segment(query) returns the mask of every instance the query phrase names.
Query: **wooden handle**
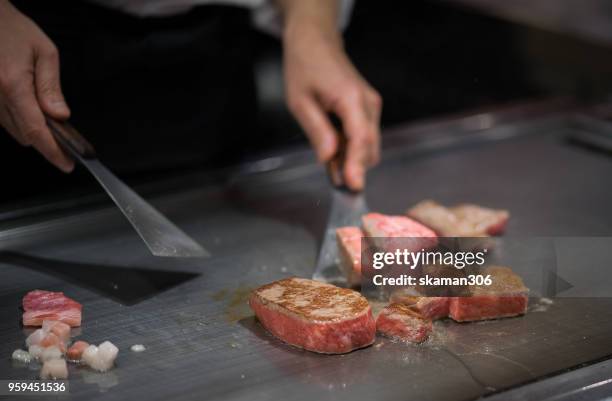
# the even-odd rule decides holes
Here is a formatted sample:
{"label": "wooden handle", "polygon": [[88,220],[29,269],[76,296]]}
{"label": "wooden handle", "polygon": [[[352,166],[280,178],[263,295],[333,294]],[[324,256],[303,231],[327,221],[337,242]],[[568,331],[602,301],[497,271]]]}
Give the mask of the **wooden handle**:
{"label": "wooden handle", "polygon": [[55,138],[66,151],[73,156],[87,159],[96,158],[96,153],[94,147],[71,125],[66,122],[60,122],[47,117],[46,122]]}
{"label": "wooden handle", "polygon": [[338,145],[336,153],[331,160],[326,163],[326,168],[329,179],[333,186],[339,188],[348,189],[345,182],[344,175],[344,167],[346,155],[347,141],[344,135],[338,132],[337,137],[338,141]]}

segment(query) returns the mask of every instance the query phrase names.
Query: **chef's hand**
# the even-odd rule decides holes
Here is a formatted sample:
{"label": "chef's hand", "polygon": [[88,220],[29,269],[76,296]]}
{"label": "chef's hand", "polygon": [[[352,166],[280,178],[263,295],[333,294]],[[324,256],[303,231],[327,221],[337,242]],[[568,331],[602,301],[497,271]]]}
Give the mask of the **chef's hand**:
{"label": "chef's hand", "polygon": [[58,52],[51,40],[44,34],[36,24],[16,9],[6,0],[0,0],[0,124],[20,143],[25,146],[33,146],[50,162],[65,172],[70,172],[75,164],[61,150],[46,125],[44,114],[59,120],[64,120],[69,117],[70,111],[64,99],[60,86]]}
{"label": "chef's hand", "polygon": [[366,169],[379,162],[380,146],[380,134],[379,123],[382,105],[382,98],[365,80],[354,67],[343,48],[342,39],[337,27],[338,2],[334,0],[277,0],[284,14],[284,30],[283,34],[284,56],[284,69],[287,99],[289,108],[305,131],[320,161],[325,163],[336,154],[338,142],[335,130],[328,117],[330,112],[338,116],[342,122],[343,134],[348,139],[346,158],[344,168],[346,184],[353,190],[361,190],[364,186]]}

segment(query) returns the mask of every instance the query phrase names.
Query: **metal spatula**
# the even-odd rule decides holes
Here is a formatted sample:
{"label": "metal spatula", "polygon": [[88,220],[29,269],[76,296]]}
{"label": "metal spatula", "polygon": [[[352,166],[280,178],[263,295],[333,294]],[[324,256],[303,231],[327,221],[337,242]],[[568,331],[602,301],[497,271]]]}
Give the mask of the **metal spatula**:
{"label": "metal spatula", "polygon": [[153,255],[171,257],[206,257],[210,254],[202,247],[159,212],[119,179],[98,160],[94,148],[77,130],[67,123],[59,122],[47,117],[47,123],[52,133],[64,150],[87,168],[109,195],[140,236]]}
{"label": "metal spatula", "polygon": [[361,216],[369,212],[363,192],[353,192],[345,184],[343,172],[346,149],[346,141],[343,137],[339,137],[339,144],[338,151],[333,159],[326,166],[329,179],[332,186],[331,195],[332,199],[331,208],[316,266],[313,276],[314,280],[324,281],[337,284],[345,284],[346,280],[339,268],[339,256],[336,238],[336,229],[340,227],[361,225]]}

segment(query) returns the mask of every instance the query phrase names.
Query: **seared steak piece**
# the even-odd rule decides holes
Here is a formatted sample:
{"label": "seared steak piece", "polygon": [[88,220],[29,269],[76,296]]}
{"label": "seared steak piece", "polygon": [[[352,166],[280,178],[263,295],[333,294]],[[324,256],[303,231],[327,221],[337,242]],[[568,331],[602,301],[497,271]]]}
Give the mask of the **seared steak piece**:
{"label": "seared steak piece", "polygon": [[344,274],[350,287],[360,286],[362,268],[361,259],[361,244],[362,238],[366,236],[361,229],[357,227],[341,227],[336,230],[337,241],[339,250],[340,260],[340,267]]}
{"label": "seared steak piece", "polygon": [[[410,307],[425,317],[433,320],[442,319],[448,317],[449,311],[449,303],[452,296],[469,295],[469,291],[468,286],[456,286],[425,284],[418,284],[414,286],[407,286],[395,289],[391,294],[389,301],[392,303],[401,303]],[[427,276],[435,278],[447,278],[451,279],[455,278],[460,279],[466,277],[466,272],[462,269],[460,270],[451,265],[424,265],[410,274],[421,279]]]}
{"label": "seared steak piece", "polygon": [[464,297],[454,297],[450,300],[449,313],[449,317],[456,321],[461,322],[492,319],[515,316],[523,314],[527,311],[529,290],[524,284],[521,278],[513,272],[510,268],[498,266],[492,266],[485,269],[482,273],[484,275],[491,274],[492,285],[470,286],[470,296]]}
{"label": "seared steak piece", "polygon": [[332,354],[346,353],[372,344],[375,338],[376,326],[369,303],[362,295],[355,291],[312,280],[294,277],[273,282],[254,290],[249,299],[249,304],[264,327],[276,337],[288,344],[314,352]]}
{"label": "seared steak piece", "polygon": [[407,215],[428,226],[441,236],[448,237],[476,237],[501,234],[504,230],[510,215],[507,210],[499,210],[491,209],[470,204],[463,204],[452,207],[446,207],[430,200],[426,200],[419,203],[407,211]]}
{"label": "seared steak piece", "polygon": [[417,296],[411,295],[401,290],[399,290],[392,293],[389,300],[392,303],[399,303],[407,306],[419,313],[423,317],[434,320],[441,319],[448,317],[449,311],[449,305],[450,297],[439,297]]}
{"label": "seared steak piece", "polygon": [[398,249],[405,249],[409,251],[419,251],[422,249],[429,249],[436,246],[438,242],[436,233],[420,223],[405,216],[391,216],[378,213],[370,213],[362,216],[363,230],[371,240],[375,246],[383,249],[388,252],[392,252]]}
{"label": "seared steak piece", "polygon": [[406,305],[398,303],[392,303],[383,309],[378,316],[376,323],[376,328],[379,333],[392,338],[404,341],[419,343],[425,341],[432,331],[432,323],[431,319],[426,318]]}
{"label": "seared steak piece", "polygon": [[507,210],[497,209],[492,209],[470,204],[460,204],[450,209],[461,223],[462,221],[462,225],[467,226],[469,231],[484,233],[490,235],[499,235],[504,231],[510,216],[510,214]]}

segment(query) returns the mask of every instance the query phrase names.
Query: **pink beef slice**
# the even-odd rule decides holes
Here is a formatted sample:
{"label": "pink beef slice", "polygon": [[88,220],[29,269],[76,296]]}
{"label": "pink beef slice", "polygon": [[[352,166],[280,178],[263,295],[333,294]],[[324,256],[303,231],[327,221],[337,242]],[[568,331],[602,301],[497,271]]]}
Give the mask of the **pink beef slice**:
{"label": "pink beef slice", "polygon": [[376,326],[370,305],[362,295],[355,291],[308,279],[294,277],[272,282],[253,291],[249,300],[249,305],[265,328],[276,337],[288,344],[314,352],[329,354],[340,354],[371,345],[375,338]]}
{"label": "pink beef slice", "polygon": [[522,315],[527,311],[529,290],[524,284],[521,278],[509,268],[500,266],[492,266],[485,269],[482,274],[491,274],[492,285],[470,286],[469,290],[470,296],[462,297],[454,297],[450,299],[449,316],[454,320],[460,322],[494,319]]}
{"label": "pink beef slice", "polygon": [[370,213],[362,216],[363,231],[372,239],[374,245],[387,251],[393,251],[396,249],[405,249],[409,251],[418,251],[422,249],[429,249],[435,247],[438,242],[436,233],[422,224],[405,216],[391,216],[378,213]]}
{"label": "pink beef slice", "polygon": [[452,207],[446,207],[431,200],[427,200],[419,203],[407,211],[407,215],[431,228],[440,236],[451,237],[476,237],[501,234],[504,230],[510,215],[507,210],[500,210],[492,209],[470,204],[463,204]]}
{"label": "pink beef slice", "polygon": [[62,322],[72,327],[77,327],[81,325],[82,311],[82,305],[74,300],[66,296],[61,292],[55,292],[40,290],[34,290],[27,293],[24,297],[22,301],[24,312],[22,318],[23,326],[41,326],[44,320],[50,320]]}
{"label": "pink beef slice", "polygon": [[347,279],[348,284],[352,287],[360,285],[362,268],[361,259],[361,243],[362,239],[365,235],[359,227],[341,227],[336,230],[337,240],[340,257],[340,266]]}
{"label": "pink beef slice", "polygon": [[392,293],[389,300],[392,303],[400,303],[410,307],[410,308],[419,313],[423,317],[434,320],[441,319],[448,317],[449,312],[450,298],[448,297],[438,297],[416,296],[407,294],[399,290]]}
{"label": "pink beef slice", "polygon": [[392,303],[383,309],[378,316],[376,323],[376,328],[379,333],[388,337],[405,341],[419,343],[425,341],[432,331],[432,321],[412,309],[408,306],[400,303]]}

